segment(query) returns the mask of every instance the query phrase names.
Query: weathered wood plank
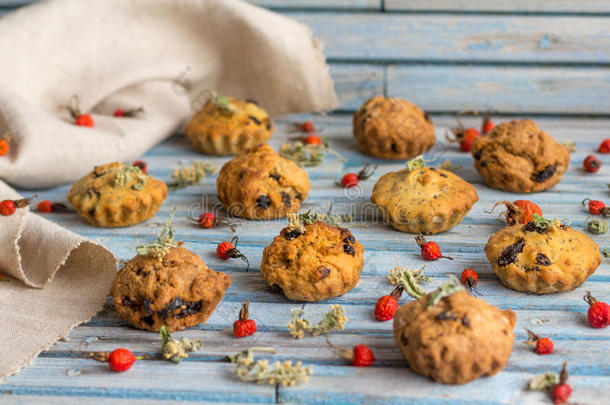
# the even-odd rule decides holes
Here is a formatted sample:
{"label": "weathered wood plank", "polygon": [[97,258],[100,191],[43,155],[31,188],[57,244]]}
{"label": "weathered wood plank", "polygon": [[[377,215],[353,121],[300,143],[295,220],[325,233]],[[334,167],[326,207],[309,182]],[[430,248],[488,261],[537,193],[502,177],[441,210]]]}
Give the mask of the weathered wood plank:
{"label": "weathered wood plank", "polygon": [[249,2],[264,7],[276,9],[344,9],[367,10],[381,10],[381,0],[246,0]]}
{"label": "weathered wood plank", "polygon": [[354,14],[344,13],[316,13],[286,12],[285,14],[309,25],[325,45],[326,56],[333,59],[388,61],[453,61],[487,63],[492,62],[563,63],[610,63],[610,34],[606,18],[583,16],[556,16],[450,15],[375,13]]}
{"label": "weathered wood plank", "polygon": [[364,101],[373,95],[384,94],[384,67],[378,65],[362,64],[358,65],[354,64],[330,64],[330,73],[334,82],[334,86],[339,98],[337,109],[342,110],[354,111],[358,109]]}
{"label": "weathered wood plank", "polygon": [[610,3],[604,0],[585,0],[581,1],[567,0],[556,0],[552,1],[544,0],[514,0],[510,1],[494,0],[385,0],[385,9],[389,11],[425,11],[440,12],[444,11],[459,12],[502,12],[533,13],[541,12],[560,13],[606,13],[610,12]]}
{"label": "weathered wood plank", "polygon": [[440,111],[455,111],[477,109],[516,113],[562,113],[607,114],[610,109],[610,97],[605,96],[610,92],[610,71],[602,68],[530,67],[464,66],[389,66],[387,82],[390,95],[402,96],[416,103],[429,112]]}

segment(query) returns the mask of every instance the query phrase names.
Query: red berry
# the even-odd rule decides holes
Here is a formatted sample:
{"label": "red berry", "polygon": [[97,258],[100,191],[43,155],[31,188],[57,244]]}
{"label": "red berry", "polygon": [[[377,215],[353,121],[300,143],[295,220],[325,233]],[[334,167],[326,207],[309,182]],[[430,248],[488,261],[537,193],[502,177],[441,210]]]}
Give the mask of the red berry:
{"label": "red berry", "polygon": [[491,120],[489,114],[487,114],[483,117],[482,132],[484,134],[485,134],[492,130],[495,126],[494,122]]}
{"label": "red berry", "polygon": [[10,216],[14,214],[16,210],[16,207],[14,201],[10,200],[5,200],[0,202],[0,215],[6,216]]}
{"label": "red berry", "polygon": [[116,117],[123,117],[125,115],[125,111],[122,109],[117,109],[114,113],[113,115]]}
{"label": "red berry", "polygon": [[607,154],[610,153],[610,139],[604,139],[600,144],[598,148],[598,152],[603,154]]}
{"label": "red berry", "polygon": [[608,212],[608,210],[607,210],[604,202],[597,200],[585,199],[582,203],[584,207],[586,201],[588,200],[588,208],[590,213],[594,215],[601,215],[599,214],[606,216]]}
{"label": "red berry", "polygon": [[202,228],[208,229],[213,227],[214,225],[215,219],[215,215],[210,212],[202,214],[197,221]]}
{"label": "red berry", "polygon": [[551,339],[547,337],[543,337],[538,340],[536,346],[536,353],[540,355],[544,355],[552,353],[554,348],[554,345]]}
{"label": "red berry", "polygon": [[583,163],[583,166],[586,171],[589,172],[593,173],[598,172],[601,166],[601,161],[594,156],[592,155],[586,157]]}
{"label": "red berry", "polygon": [[354,347],[353,350],[352,365],[360,367],[368,367],[376,360],[374,355],[370,348],[363,344],[361,344]]}
{"label": "red berry", "polygon": [[552,390],[552,396],[554,404],[558,405],[559,404],[563,404],[567,402],[572,392],[572,388],[567,384],[556,384]]}
{"label": "red berry", "polygon": [[9,153],[10,149],[10,145],[8,141],[5,139],[0,139],[0,156],[5,156]]}
{"label": "red berry", "polygon": [[301,130],[306,133],[308,133],[315,132],[316,130],[314,123],[310,121],[306,121],[301,124]]}
{"label": "red berry", "polygon": [[305,139],[305,144],[310,145],[322,145],[322,141],[320,137],[316,135],[308,135]]}
{"label": "red berry", "polygon": [[147,168],[147,164],[145,161],[141,160],[138,160],[132,163],[133,168],[134,167],[138,167],[142,173],[147,174],[148,172]]}
{"label": "red berry", "polygon": [[246,273],[249,268],[249,262],[246,256],[241,253],[236,247],[238,241],[238,237],[234,237],[230,242],[225,241],[218,244],[216,252],[218,257],[224,260],[228,260],[230,258],[240,258],[247,263]]}
{"label": "red berry", "polygon": [[526,224],[534,220],[533,213],[542,216],[542,211],[540,207],[534,203],[528,200],[515,200],[514,202],[502,201],[495,204],[492,210],[499,204],[504,204],[508,210],[500,214],[501,216],[505,216],[508,225],[514,225],[518,223],[522,224]]}
{"label": "red berry", "polygon": [[248,318],[249,316],[249,300],[246,300],[241,309],[238,320],[234,322],[233,327],[234,335],[238,338],[249,336],[255,333],[257,328],[256,323],[254,320]]}
{"label": "red berry", "polygon": [[399,308],[398,300],[402,293],[403,289],[400,285],[399,287],[395,288],[390,295],[386,295],[378,299],[375,306],[374,313],[377,320],[382,321],[387,321],[393,319],[395,311]]}
{"label": "red berry", "polygon": [[474,141],[476,138],[481,136],[480,132],[474,128],[469,128],[464,131],[464,132],[460,142],[460,150],[464,152],[470,152]]}
{"label": "red berry", "polygon": [[354,173],[347,173],[342,177],[341,182],[342,186],[345,188],[349,188],[354,187],[358,184],[359,180],[358,175]]}
{"label": "red berry", "polygon": [[474,270],[470,268],[465,268],[461,274],[461,280],[463,284],[467,286],[469,290],[474,291],[476,290],[477,283],[479,278],[478,274]]}
{"label": "red berry", "polygon": [[451,257],[447,257],[442,255],[441,250],[439,246],[436,242],[427,242],[425,238],[420,233],[415,239],[421,249],[421,254],[425,260],[429,260],[431,261],[436,260],[442,258],[453,260]]}
{"label": "red berry", "polygon": [[590,305],[587,314],[588,320],[592,327],[597,328],[604,328],[610,325],[610,305],[604,302],[598,300],[594,298],[588,290],[584,296],[584,300]]}
{"label": "red berry", "polygon": [[137,359],[137,358],[129,349],[119,348],[110,353],[108,357],[108,362],[109,366],[113,371],[118,372],[123,372],[129,370]]}
{"label": "red berry", "polygon": [[77,117],[75,122],[77,126],[94,127],[94,122],[92,117],[88,114],[84,114]]}
{"label": "red berry", "polygon": [[53,210],[53,205],[51,201],[49,200],[42,200],[38,205],[38,212],[47,213],[51,213]]}

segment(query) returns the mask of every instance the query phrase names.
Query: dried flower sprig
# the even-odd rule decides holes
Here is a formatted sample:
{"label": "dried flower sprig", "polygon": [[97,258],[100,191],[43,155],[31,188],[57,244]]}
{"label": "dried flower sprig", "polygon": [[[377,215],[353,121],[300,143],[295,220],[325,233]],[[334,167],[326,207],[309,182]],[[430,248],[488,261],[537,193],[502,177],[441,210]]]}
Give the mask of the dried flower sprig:
{"label": "dried flower sprig", "polygon": [[197,161],[190,166],[175,170],[172,176],[173,181],[166,184],[169,190],[170,191],[174,191],[198,184],[209,174],[212,174],[216,172],[216,167],[210,163]]}
{"label": "dried flower sprig", "polygon": [[138,181],[131,186],[135,190],[140,190],[144,187],[149,176],[143,172],[139,167],[135,166],[121,166],[117,171],[115,175],[114,182],[115,186],[119,187],[123,187],[131,180],[135,177]]}
{"label": "dried flower sprig", "polygon": [[528,386],[528,390],[535,390],[550,391],[557,382],[557,374],[552,372],[548,372],[543,374],[535,376],[529,381]]}
{"label": "dried flower sprig", "polygon": [[545,218],[535,213],[531,213],[534,220],[534,227],[536,231],[544,233],[545,232],[556,228],[561,225],[560,221],[556,218],[552,221]]}
{"label": "dried flower sprig", "polygon": [[425,166],[425,162],[422,155],[420,155],[413,159],[409,160],[406,164],[406,166],[409,172],[412,171],[422,168]]}
{"label": "dried flower sprig", "polygon": [[437,305],[442,299],[450,296],[458,292],[465,290],[464,286],[460,283],[460,280],[454,275],[450,273],[448,280],[442,284],[434,291],[429,295],[428,304],[427,306],[429,307]]}
{"label": "dried flower sprig", "polygon": [[162,352],[163,358],[176,364],[180,363],[183,359],[188,357],[188,353],[194,352],[200,349],[203,344],[201,340],[197,339],[191,339],[183,336],[180,340],[172,339],[172,338],[168,328],[164,324],[160,329],[160,336],[162,340]]}
{"label": "dried flower sprig", "polygon": [[420,298],[426,294],[425,292],[419,284],[419,282],[428,282],[432,278],[424,275],[425,264],[422,268],[413,270],[406,267],[401,267],[396,256],[395,255],[396,262],[396,266],[387,277],[389,281],[392,285],[398,285],[402,287],[403,291],[407,293],[410,296],[417,299]]}
{"label": "dried flower sprig", "polygon": [[238,114],[241,110],[237,107],[231,104],[229,97],[220,95],[214,91],[210,100],[221,112],[222,114],[227,115],[231,115]]}
{"label": "dried flower sprig", "polygon": [[458,165],[453,165],[449,159],[448,159],[437,167],[439,169],[451,172],[455,172],[462,168],[462,166]]}
{"label": "dried flower sprig", "polygon": [[309,210],[305,213],[299,214],[295,213],[291,213],[287,215],[289,222],[288,227],[289,231],[296,231],[302,235],[305,231],[304,225],[310,225],[317,221],[325,222],[333,226],[338,227],[347,222],[351,222],[352,218],[350,214],[334,215],[313,213]]}
{"label": "dried flower sprig", "polygon": [[298,383],[306,382],[313,373],[313,368],[309,366],[304,367],[299,360],[293,365],[291,361],[287,361],[283,363],[275,362],[272,367],[267,360],[259,360],[254,363],[254,352],[266,352],[275,353],[274,348],[255,347],[231,356],[226,356],[228,360],[236,365],[235,373],[241,381],[247,382],[266,383],[272,385],[279,384],[283,386],[293,386]]}
{"label": "dried flower sprig", "polygon": [[177,210],[177,207],[175,207],[163,227],[157,238],[157,241],[144,245],[138,246],[136,249],[137,253],[141,255],[151,255],[161,260],[169,250],[171,248],[177,247],[181,244],[174,241],[174,230],[171,224],[173,218]]}
{"label": "dried flower sprig", "polygon": [[293,308],[291,311],[292,319],[288,326],[291,335],[296,339],[301,339],[307,334],[311,334],[314,336],[330,332],[335,329],[339,330],[343,330],[344,326],[347,321],[343,307],[339,305],[330,305],[331,310],[324,314],[322,319],[315,327],[307,320],[303,318],[305,312],[299,308]]}
{"label": "dried flower sprig", "polygon": [[576,150],[575,142],[570,140],[566,140],[561,143],[561,144],[571,152],[575,152]]}
{"label": "dried flower sprig", "polygon": [[346,159],[342,157],[339,153],[332,149],[326,141],[325,141],[320,144],[306,144],[300,141],[298,141],[291,143],[284,143],[280,148],[279,154],[283,157],[295,161],[299,166],[306,167],[314,167],[321,164],[326,154],[331,154],[337,157],[342,162],[346,162]]}
{"label": "dried flower sprig", "polygon": [[607,221],[603,219],[591,219],[587,218],[585,221],[585,226],[586,230],[593,234],[599,235],[600,234],[604,234],[608,232],[609,226]]}

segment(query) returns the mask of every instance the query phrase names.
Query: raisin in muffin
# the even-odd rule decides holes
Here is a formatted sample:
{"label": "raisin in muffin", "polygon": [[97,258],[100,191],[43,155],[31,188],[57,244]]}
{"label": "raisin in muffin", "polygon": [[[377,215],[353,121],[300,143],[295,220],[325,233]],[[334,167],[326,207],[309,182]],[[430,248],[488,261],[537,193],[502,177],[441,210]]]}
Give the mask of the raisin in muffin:
{"label": "raisin in muffin", "polygon": [[543,130],[539,129],[535,122],[528,119],[516,120],[501,124],[488,133],[475,139],[471,152],[475,160],[475,167],[488,186],[505,191],[528,193],[542,191],[550,188],[557,184],[568,167],[570,160],[570,152]]}
{"label": "raisin in muffin", "polygon": [[291,160],[280,157],[269,145],[260,145],[237,156],[225,164],[220,171],[217,181],[218,196],[226,210],[232,215],[252,219],[268,219],[284,217],[289,213],[298,211],[302,202],[308,195],[310,188],[310,183],[307,173]]}
{"label": "raisin in muffin", "polygon": [[161,258],[151,254],[145,255],[139,254],[129,261],[119,272],[113,283],[111,292],[115,309],[121,317],[139,329],[157,331],[164,325],[172,331],[184,329],[207,321],[231,284],[231,278],[226,274],[209,269],[199,256],[182,247],[171,247]]}
{"label": "raisin in muffin", "polygon": [[147,220],[154,216],[169,193],[166,184],[142,172],[138,167],[128,166],[118,162],[95,167],[92,172],[74,184],[68,194],[67,198],[84,220],[92,225],[102,227],[122,227],[134,225]]}
{"label": "raisin in muffin", "polygon": [[473,296],[462,290],[442,298],[436,305],[430,305],[431,297],[435,292],[401,306],[396,312],[394,318],[394,337],[409,366],[414,372],[445,384],[464,384],[483,376],[491,376],[502,370],[511,354],[514,337],[513,330],[516,320],[515,313],[508,309],[503,311],[478,298]]}
{"label": "raisin in muffin", "polygon": [[215,96],[210,98],[203,108],[192,117],[185,127],[184,132],[198,150],[203,153],[217,155],[231,155],[264,143],[270,138],[274,128],[273,123],[266,111],[251,100],[240,100],[230,97]]}
{"label": "raisin in muffin", "polygon": [[432,147],[435,142],[434,126],[429,116],[414,104],[400,98],[377,96],[370,99],[353,115],[353,132],[361,152],[374,157],[399,160],[414,157],[423,153]]}
{"label": "raisin in muffin", "polygon": [[381,211],[385,220],[398,230],[411,233],[433,234],[443,232],[459,224],[478,199],[478,195],[474,187],[452,172],[428,167],[422,167],[414,170],[407,168],[402,170],[385,174],[378,180],[373,189],[371,200]]}
{"label": "raisin in muffin", "polygon": [[344,294],[353,288],[358,283],[363,265],[363,248],[348,229],[336,227],[325,222],[319,221],[311,221],[311,223],[296,227],[290,226],[283,229],[279,236],[275,237],[272,243],[264,249],[261,267],[261,275],[270,286],[281,290],[288,299],[298,301],[319,301]]}
{"label": "raisin in muffin", "polygon": [[580,285],[593,273],[602,261],[598,245],[585,234],[560,223],[558,220],[549,221],[537,216],[535,220],[524,225],[518,224],[504,228],[491,236],[485,248],[486,255],[495,273],[506,287],[519,291],[541,294],[569,291]]}

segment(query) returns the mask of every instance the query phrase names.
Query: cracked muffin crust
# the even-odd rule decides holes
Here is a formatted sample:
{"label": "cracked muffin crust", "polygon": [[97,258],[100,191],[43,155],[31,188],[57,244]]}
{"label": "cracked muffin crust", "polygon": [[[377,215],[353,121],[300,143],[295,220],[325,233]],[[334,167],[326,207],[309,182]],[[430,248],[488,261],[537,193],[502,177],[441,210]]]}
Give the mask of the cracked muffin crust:
{"label": "cracked muffin crust", "polygon": [[273,123],[267,112],[252,100],[241,100],[230,97],[221,97],[217,96],[211,98],[200,111],[195,114],[186,125],[184,131],[195,147],[202,153],[216,155],[232,155],[267,142],[274,130]]}
{"label": "cracked muffin crust", "polygon": [[395,229],[410,233],[435,234],[452,228],[460,223],[479,197],[474,187],[453,173],[448,171],[427,167],[412,170],[405,169],[383,175],[374,186],[371,200],[381,211],[385,221],[389,222]]}
{"label": "cracked muffin crust", "polygon": [[320,301],[344,294],[357,285],[363,265],[363,247],[354,237],[348,229],[336,227],[327,223],[319,221],[315,221],[308,225],[304,225],[304,232],[287,227],[282,230],[279,236],[275,237],[272,243],[264,249],[261,267],[261,276],[272,287],[279,288],[288,299],[296,301]]}
{"label": "cracked muffin crust", "polygon": [[144,173],[137,167],[127,166],[118,162],[95,167],[93,171],[74,184],[68,194],[67,198],[82,218],[91,225],[102,227],[122,227],[134,225],[145,221],[154,216],[161,206],[168,193],[167,184]]}
{"label": "cracked muffin crust", "polygon": [[160,259],[152,255],[137,255],[120,270],[112,285],[111,293],[115,309],[121,317],[139,329],[157,331],[164,325],[172,331],[184,329],[207,321],[231,284],[231,278],[226,274],[209,269],[200,257],[186,249],[179,247],[169,248],[167,253]]}
{"label": "cracked muffin crust", "polygon": [[546,227],[536,226],[536,222],[530,222],[524,225],[519,224],[507,227],[493,234],[485,247],[485,252],[495,273],[506,287],[519,291],[541,294],[569,291],[580,285],[594,272],[601,262],[601,256],[599,248],[593,240],[583,233],[561,224],[556,220]]}
{"label": "cracked muffin crust", "polygon": [[475,161],[475,167],[488,186],[505,191],[530,193],[546,190],[557,184],[568,167],[570,160],[570,152],[547,133],[539,128],[533,120],[526,119],[507,122],[499,125],[488,133],[475,139],[471,152]]}
{"label": "cracked muffin crust", "polygon": [[401,306],[395,313],[394,322],[394,337],[410,368],[415,372],[444,384],[464,384],[483,376],[491,376],[502,370],[511,354],[514,337],[513,330],[516,320],[515,314],[509,309],[503,311],[492,305],[462,290],[442,299],[437,305],[428,306],[430,294]]}
{"label": "cracked muffin crust", "polygon": [[429,116],[417,106],[405,100],[394,97],[376,96],[365,102],[353,116],[353,132],[361,152],[374,157],[399,160],[414,157],[423,153],[432,147],[435,142],[434,126]]}
{"label": "cracked muffin crust", "polygon": [[289,213],[296,212],[300,209],[302,201],[306,199],[310,189],[310,183],[307,173],[291,160],[280,157],[269,145],[261,145],[237,156],[225,164],[220,171],[217,181],[218,196],[224,207],[231,215],[252,219],[269,219],[285,217]]}

